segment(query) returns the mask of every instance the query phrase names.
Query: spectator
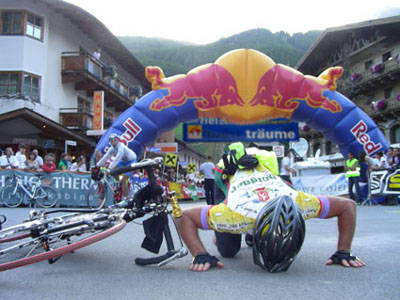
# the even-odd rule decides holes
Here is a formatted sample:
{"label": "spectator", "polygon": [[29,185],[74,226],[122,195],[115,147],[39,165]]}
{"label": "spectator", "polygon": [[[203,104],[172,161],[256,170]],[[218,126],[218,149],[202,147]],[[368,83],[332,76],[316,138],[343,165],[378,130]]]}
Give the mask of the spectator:
{"label": "spectator", "polygon": [[45,154],[44,164],[43,162],[42,168],[44,172],[50,173],[56,170],[57,170],[57,168],[55,164],[55,158],[53,154],[47,154],[46,156]]}
{"label": "spectator", "polygon": [[84,156],[82,155],[78,157],[76,162],[74,162],[71,166],[70,171],[83,172],[87,172],[86,165],[86,160]]}
{"label": "spectator", "polygon": [[98,161],[102,158],[102,154],[100,150],[96,150],[92,156],[90,160],[90,169],[91,169],[95,168]]}
{"label": "spectator", "polygon": [[14,169],[19,167],[19,164],[17,158],[13,155],[13,151],[11,147],[7,147],[5,150],[5,152],[0,158],[0,166],[1,168],[10,169]]}
{"label": "spectator", "polygon": [[71,168],[72,163],[72,159],[71,155],[70,155],[67,153],[66,159],[68,170]]}
{"label": "spectator", "polygon": [[211,160],[211,156],[207,156],[207,161],[202,164],[201,163],[200,170],[199,168],[200,173],[204,175],[204,185],[206,197],[206,201],[208,205],[212,205],[215,204],[214,195],[215,186],[214,177],[214,169],[215,165],[214,164]]}
{"label": "spectator", "polygon": [[24,169],[36,171],[40,169],[40,167],[38,163],[35,159],[35,154],[31,151],[29,154],[28,158],[25,162],[25,166]]}
{"label": "spectator", "polygon": [[64,152],[64,153],[61,154],[60,160],[58,166],[57,170],[68,170],[68,161],[67,163],[68,154]]}
{"label": "spectator", "polygon": [[[348,189],[349,197],[355,201],[356,203],[360,203],[363,201],[362,197],[359,183],[360,177],[360,169],[358,160],[355,158],[353,153],[349,152],[348,154],[348,158],[345,163],[345,172],[346,170],[345,176],[348,180]],[[354,195],[353,190],[353,186],[355,186],[356,190],[356,195]]]}
{"label": "spectator", "polygon": [[389,168],[393,163],[393,147],[389,147],[386,153],[386,158],[388,166]]}
{"label": "spectator", "polygon": [[368,197],[369,174],[373,167],[373,163],[371,157],[367,156],[366,152],[362,149],[359,154],[358,160],[360,168],[360,176],[359,183],[361,192],[363,199],[367,199]]}
{"label": "spectator", "polygon": [[19,169],[23,169],[25,168],[26,154],[26,149],[25,145],[20,145],[19,147],[19,151],[17,152],[15,156],[18,162],[18,167]]}
{"label": "spectator", "polygon": [[295,170],[292,168],[293,154],[291,149],[284,154],[286,154],[283,158],[281,162],[280,177],[287,182],[291,184],[292,184],[291,178],[292,177],[290,176],[295,174]]}
{"label": "spectator", "polygon": [[393,151],[393,155],[391,167],[394,168],[399,168],[400,166],[400,149],[398,148],[394,148]]}
{"label": "spectator", "polygon": [[39,151],[36,149],[34,149],[33,152],[35,156],[35,159],[38,163],[40,168],[42,168],[43,164],[43,158],[39,155]]}
{"label": "spectator", "polygon": [[389,166],[387,162],[386,158],[382,151],[378,151],[374,156],[375,159],[378,160],[378,169],[384,169],[389,168]]}

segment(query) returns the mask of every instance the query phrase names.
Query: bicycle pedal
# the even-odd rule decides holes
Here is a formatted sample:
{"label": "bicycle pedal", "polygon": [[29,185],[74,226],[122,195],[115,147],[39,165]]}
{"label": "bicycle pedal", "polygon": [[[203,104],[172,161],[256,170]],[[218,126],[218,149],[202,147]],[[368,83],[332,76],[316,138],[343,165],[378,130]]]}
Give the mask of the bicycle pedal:
{"label": "bicycle pedal", "polygon": [[168,258],[164,260],[159,263],[158,262],[158,267],[161,267],[174,260],[178,258],[180,258],[187,255],[188,253],[187,249],[184,247],[183,247],[177,251],[173,255]]}

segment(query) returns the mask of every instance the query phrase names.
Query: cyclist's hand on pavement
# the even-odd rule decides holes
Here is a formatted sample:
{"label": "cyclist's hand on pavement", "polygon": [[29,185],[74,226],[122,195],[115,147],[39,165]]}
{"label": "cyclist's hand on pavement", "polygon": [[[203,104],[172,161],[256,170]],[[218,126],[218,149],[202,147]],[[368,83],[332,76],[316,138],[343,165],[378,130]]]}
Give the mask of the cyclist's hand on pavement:
{"label": "cyclist's hand on pavement", "polygon": [[337,251],[327,260],[326,265],[330,265],[337,264],[341,265],[345,267],[352,267],[357,268],[365,266],[365,263],[362,261],[356,256],[351,255],[349,251],[339,251],[341,250]]}
{"label": "cyclist's hand on pavement", "polygon": [[212,256],[207,253],[200,253],[195,257],[190,265],[189,270],[199,272],[203,272],[208,270],[213,267],[223,268],[224,267],[223,263],[218,260],[215,256]]}

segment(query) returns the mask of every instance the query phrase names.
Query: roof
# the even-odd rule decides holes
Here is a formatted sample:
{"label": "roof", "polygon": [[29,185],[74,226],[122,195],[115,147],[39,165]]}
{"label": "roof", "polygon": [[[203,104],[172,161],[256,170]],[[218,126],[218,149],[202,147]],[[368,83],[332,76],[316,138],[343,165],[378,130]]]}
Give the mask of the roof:
{"label": "roof", "polygon": [[199,152],[188,145],[188,144],[181,140],[177,138],[175,138],[175,142],[176,142],[180,145],[185,149],[189,149],[187,150],[193,153],[194,153],[200,157],[204,159],[206,158],[206,154],[205,156],[204,154]]}
{"label": "roof", "polygon": [[124,69],[138,80],[141,84],[143,88],[143,92],[146,93],[151,90],[150,84],[145,77],[145,68],[121,42],[116,36],[112,34],[106,26],[91,14],[79,7],[61,0],[38,0],[38,2],[42,2],[58,13],[62,14],[83,31],[94,40],[100,44],[102,49],[103,49],[115,59],[120,65],[124,66]]}
{"label": "roof", "polygon": [[[17,136],[24,136],[33,129],[44,138],[44,137],[62,140],[74,140],[81,144],[87,145],[89,147],[94,147],[96,144],[95,140],[70,130],[64,127],[60,124],[27,108],[23,108],[2,114],[0,114],[0,127],[3,131],[5,128],[14,128],[10,135]],[[4,131],[4,136],[7,135]]]}
{"label": "roof", "polygon": [[320,36],[319,38],[305,54],[301,59],[295,68],[305,74],[316,75],[320,75],[315,73],[319,71],[322,66],[327,66],[330,56],[343,46],[343,44],[352,39],[368,39],[377,29],[380,33],[380,35],[384,35],[396,38],[400,37],[400,15],[392,17],[370,20],[338,27],[327,28]]}

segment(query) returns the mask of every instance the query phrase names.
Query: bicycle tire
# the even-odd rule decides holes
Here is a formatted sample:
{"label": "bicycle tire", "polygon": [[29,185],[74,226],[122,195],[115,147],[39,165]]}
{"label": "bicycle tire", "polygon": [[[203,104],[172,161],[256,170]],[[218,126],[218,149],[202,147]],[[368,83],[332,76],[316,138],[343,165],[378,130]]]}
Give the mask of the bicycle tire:
{"label": "bicycle tire", "polygon": [[86,203],[87,207],[94,209],[99,209],[103,207],[105,203],[106,199],[107,192],[107,188],[105,184],[97,182],[92,182],[86,195]]}
{"label": "bicycle tire", "polygon": [[58,197],[57,193],[55,189],[49,186],[40,186],[38,189],[36,202],[38,203],[40,207],[45,208],[50,208],[55,206],[58,201]]}
{"label": "bicycle tire", "polygon": [[[121,219],[109,224],[111,226],[100,226],[79,234],[75,233],[70,235],[68,230],[64,232],[56,232],[46,235],[41,235],[37,237],[30,237],[25,238],[20,242],[13,244],[8,243],[6,249],[0,249],[0,271],[4,271],[46,260],[48,260],[50,264],[63,255],[102,240],[122,230],[126,224],[125,220]],[[50,249],[46,249],[45,244],[50,246]],[[46,240],[50,243],[44,242]]]}
{"label": "bicycle tire", "polygon": [[16,185],[12,183],[13,184],[8,184],[2,189],[1,194],[1,198],[4,204],[8,207],[13,208],[18,207],[22,203],[24,195],[23,196],[23,191],[16,186]]}

